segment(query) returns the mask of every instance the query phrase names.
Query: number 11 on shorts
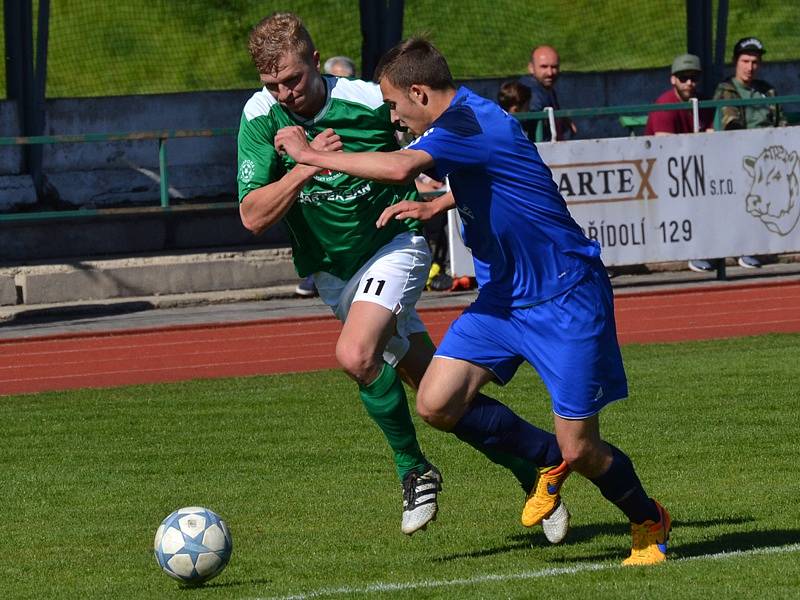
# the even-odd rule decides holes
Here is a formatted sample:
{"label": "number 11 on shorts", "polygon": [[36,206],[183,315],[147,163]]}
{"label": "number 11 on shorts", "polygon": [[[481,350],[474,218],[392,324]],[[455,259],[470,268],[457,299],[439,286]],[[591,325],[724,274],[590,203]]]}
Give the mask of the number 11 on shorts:
{"label": "number 11 on shorts", "polygon": [[361,294],[369,294],[371,293],[376,296],[380,296],[386,283],[386,280],[377,280],[375,288],[373,290],[373,283],[376,280],[373,277],[366,279],[365,286]]}

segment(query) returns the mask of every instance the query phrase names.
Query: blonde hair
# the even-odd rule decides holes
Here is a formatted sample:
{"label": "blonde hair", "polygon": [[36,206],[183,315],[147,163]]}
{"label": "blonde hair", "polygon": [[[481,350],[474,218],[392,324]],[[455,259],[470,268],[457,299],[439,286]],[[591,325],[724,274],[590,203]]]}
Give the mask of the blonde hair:
{"label": "blonde hair", "polygon": [[315,47],[310,35],[300,19],[295,14],[288,12],[276,12],[261,20],[253,29],[250,34],[248,48],[254,63],[259,73],[274,73],[281,58],[289,52],[303,59],[309,60],[315,51]]}

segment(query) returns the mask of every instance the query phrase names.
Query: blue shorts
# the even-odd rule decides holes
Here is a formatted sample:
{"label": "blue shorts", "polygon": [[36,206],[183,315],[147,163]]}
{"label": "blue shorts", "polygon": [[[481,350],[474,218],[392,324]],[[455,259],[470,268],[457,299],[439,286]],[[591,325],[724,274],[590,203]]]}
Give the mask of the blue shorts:
{"label": "blue shorts", "polygon": [[552,398],[552,408],[555,414],[566,419],[581,419],[597,414],[607,403],[627,397],[627,383],[616,333],[613,304],[613,292],[604,267],[593,265],[582,280],[562,294],[536,305],[510,308],[482,305],[479,298],[452,323],[437,351],[436,356],[464,360],[490,370],[501,385],[509,382],[523,361],[530,363],[542,378]]}

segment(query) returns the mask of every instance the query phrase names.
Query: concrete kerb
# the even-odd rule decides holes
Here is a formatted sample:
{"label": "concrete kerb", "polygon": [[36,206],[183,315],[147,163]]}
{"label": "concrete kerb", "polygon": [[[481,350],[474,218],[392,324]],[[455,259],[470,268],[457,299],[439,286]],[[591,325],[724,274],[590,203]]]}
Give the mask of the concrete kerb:
{"label": "concrete kerb", "polygon": [[17,303],[17,291],[14,275],[0,275],[0,306],[13,305]]}
{"label": "concrete kerb", "polygon": [[296,301],[294,291],[296,283],[268,287],[210,292],[184,293],[155,296],[137,296],[90,301],[81,301],[30,305],[0,306],[0,325],[15,322],[25,323],[48,322],[56,320],[117,315],[146,310],[165,309],[189,309],[193,307],[280,300]]}
{"label": "concrete kerb", "polygon": [[[94,260],[0,268],[0,323],[22,318],[52,318],[60,316],[112,313],[133,302],[145,308],[178,308],[292,298],[297,281],[289,248],[218,252],[214,251],[179,255],[138,257],[109,260]],[[775,280],[800,277],[800,255],[787,255],[759,270],[730,267],[728,281],[717,281],[711,274],[699,274],[686,270],[686,262],[666,263],[619,269],[613,283],[617,295],[642,291],[665,291],[673,287],[727,285],[733,283]],[[428,293],[419,306],[469,303],[469,298],[456,298],[457,293]]]}
{"label": "concrete kerb", "polygon": [[[166,256],[158,256],[37,264],[0,269],[0,301],[5,305],[17,303],[17,287],[20,292],[21,303],[26,306],[108,300],[112,299],[259,289],[290,284],[296,277],[289,248],[219,252],[207,252]],[[13,298],[6,288],[10,278],[13,284]]]}

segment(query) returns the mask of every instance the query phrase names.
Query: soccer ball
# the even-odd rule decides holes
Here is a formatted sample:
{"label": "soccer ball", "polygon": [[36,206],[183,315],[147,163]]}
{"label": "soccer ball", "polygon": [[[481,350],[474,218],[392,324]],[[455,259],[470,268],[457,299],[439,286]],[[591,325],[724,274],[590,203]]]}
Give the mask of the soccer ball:
{"label": "soccer ball", "polygon": [[216,513],[205,507],[186,507],[174,511],[163,520],[156,533],[154,543],[154,552],[157,563],[168,576],[190,585],[199,585],[218,575],[226,567],[232,552],[232,539],[226,524]]}

